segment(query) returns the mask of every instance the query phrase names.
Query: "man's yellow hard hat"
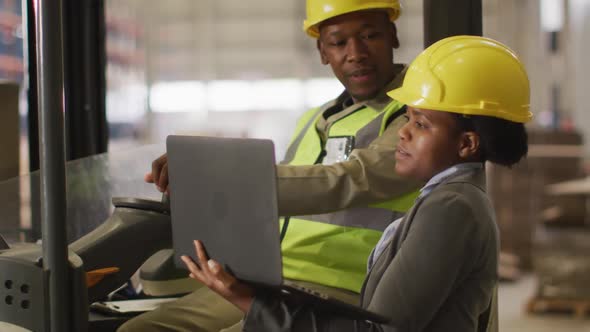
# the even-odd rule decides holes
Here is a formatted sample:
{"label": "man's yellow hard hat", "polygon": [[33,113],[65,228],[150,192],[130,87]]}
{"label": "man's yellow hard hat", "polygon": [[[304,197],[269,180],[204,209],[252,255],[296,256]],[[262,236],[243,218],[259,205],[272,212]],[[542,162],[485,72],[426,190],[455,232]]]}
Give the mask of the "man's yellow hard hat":
{"label": "man's yellow hard hat", "polygon": [[405,76],[402,86],[388,93],[390,97],[412,107],[450,112],[468,115],[485,115],[522,123],[529,121],[532,117],[530,110],[530,93],[529,80],[524,66],[513,51],[501,43],[492,39],[476,36],[455,36],[440,40],[426,49],[412,62]]}
{"label": "man's yellow hard hat", "polygon": [[307,17],[303,23],[303,30],[312,37],[319,38],[319,32],[318,25],[322,22],[333,17],[357,11],[375,9],[383,9],[387,10],[391,21],[395,21],[399,16],[401,10],[399,0],[383,0],[379,1],[363,0],[306,0],[306,11]]}

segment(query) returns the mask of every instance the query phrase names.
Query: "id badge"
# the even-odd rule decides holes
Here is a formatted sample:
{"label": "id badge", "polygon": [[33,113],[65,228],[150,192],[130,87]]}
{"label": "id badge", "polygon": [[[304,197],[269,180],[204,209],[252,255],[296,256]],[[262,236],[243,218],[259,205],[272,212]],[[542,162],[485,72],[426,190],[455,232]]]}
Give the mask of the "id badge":
{"label": "id badge", "polygon": [[337,136],[335,137],[329,137],[325,145],[325,155],[322,161],[322,165],[329,165],[347,160],[350,154],[354,148],[354,136]]}

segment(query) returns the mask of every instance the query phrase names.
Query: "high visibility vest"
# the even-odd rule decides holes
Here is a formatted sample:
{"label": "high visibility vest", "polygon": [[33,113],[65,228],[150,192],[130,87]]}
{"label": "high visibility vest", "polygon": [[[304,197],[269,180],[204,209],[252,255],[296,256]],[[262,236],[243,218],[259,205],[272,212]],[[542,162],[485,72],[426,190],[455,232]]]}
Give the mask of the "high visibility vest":
{"label": "high visibility vest", "polygon": [[[283,264],[283,274],[285,278],[306,281],[359,292],[365,277],[368,256],[380,238],[383,230],[394,220],[403,215],[413,204],[419,192],[415,191],[389,201],[365,207],[350,208],[333,213],[317,215],[291,217],[282,242]],[[343,136],[355,136],[355,148],[365,148],[384,131],[389,119],[393,116],[397,116],[404,105],[394,100],[381,112],[368,107],[363,107],[335,122],[329,128],[328,137]],[[296,165],[308,165],[320,162],[324,146],[316,130],[315,124],[327,107],[313,109],[304,114],[297,126],[294,138],[287,151],[283,164]]]}

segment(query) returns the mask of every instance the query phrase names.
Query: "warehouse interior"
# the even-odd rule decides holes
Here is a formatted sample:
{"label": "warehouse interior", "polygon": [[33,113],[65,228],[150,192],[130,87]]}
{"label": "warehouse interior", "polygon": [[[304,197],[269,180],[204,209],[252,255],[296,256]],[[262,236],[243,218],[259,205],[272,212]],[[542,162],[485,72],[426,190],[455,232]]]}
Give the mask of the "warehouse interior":
{"label": "warehouse interior", "polygon": [[[299,117],[307,110],[325,103],[341,93],[344,87],[320,60],[315,42],[301,30],[306,11],[304,0],[273,1],[269,0],[232,1],[226,0],[120,0],[82,1],[79,5],[64,0],[65,33],[64,61],[66,90],[84,97],[65,99],[65,189],[67,193],[67,240],[70,244],[97,228],[114,213],[113,197],[131,197],[160,201],[163,195],[143,179],[153,160],[166,151],[165,141],[168,134],[272,139],[278,163],[286,153]],[[590,52],[590,0],[507,0],[453,1],[401,0],[402,13],[396,23],[400,47],[394,51],[394,62],[408,64],[424,49],[430,8],[444,9],[443,24],[452,25],[456,15],[470,12],[454,5],[469,6],[472,13],[480,13],[482,34],[508,45],[519,55],[529,75],[532,121],[527,124],[529,150],[526,159],[510,169],[490,164],[486,164],[487,188],[494,207],[500,238],[498,305],[499,331],[590,331],[590,145],[586,143],[590,133],[590,118],[586,101],[590,78],[590,63],[585,56]],[[42,0],[0,0],[0,98],[3,106],[0,115],[1,154],[0,173],[0,256],[12,247],[39,241],[43,235],[42,216],[44,212],[39,185],[44,182],[39,151],[44,143],[37,118],[40,95],[31,88],[40,83],[33,78],[42,63],[31,63],[41,50],[31,38],[35,31],[33,14]],[[3,318],[0,312],[0,332],[30,331]],[[93,63],[103,70],[88,78],[86,68]],[[90,35],[95,37],[78,50],[75,46]],[[128,284],[138,289],[138,274]],[[0,288],[6,285],[0,265]],[[100,22],[88,33],[88,22]],[[80,17],[69,14],[86,9]]]}

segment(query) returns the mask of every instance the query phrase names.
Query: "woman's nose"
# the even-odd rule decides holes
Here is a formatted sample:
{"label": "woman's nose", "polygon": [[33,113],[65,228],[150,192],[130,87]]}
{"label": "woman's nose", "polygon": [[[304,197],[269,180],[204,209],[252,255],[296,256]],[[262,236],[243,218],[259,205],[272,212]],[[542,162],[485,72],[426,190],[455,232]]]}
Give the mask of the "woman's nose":
{"label": "woman's nose", "polygon": [[405,123],[398,131],[399,138],[402,140],[407,140],[410,136],[409,126],[409,122],[407,123]]}

